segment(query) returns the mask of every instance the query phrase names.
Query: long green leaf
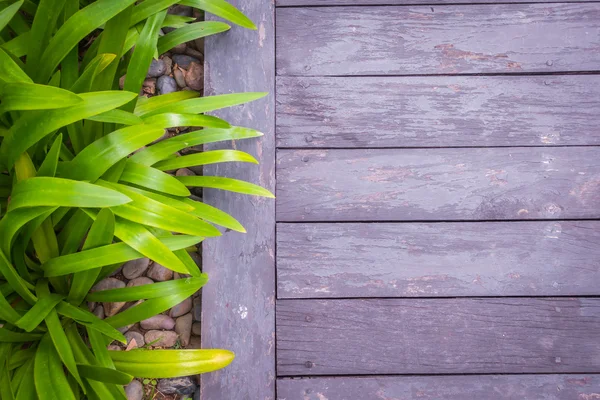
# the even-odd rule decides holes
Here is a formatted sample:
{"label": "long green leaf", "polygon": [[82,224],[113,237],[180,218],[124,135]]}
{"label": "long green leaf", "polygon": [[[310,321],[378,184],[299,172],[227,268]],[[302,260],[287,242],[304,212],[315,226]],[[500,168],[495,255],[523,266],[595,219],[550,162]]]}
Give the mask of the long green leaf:
{"label": "long green leaf", "polygon": [[19,313],[17,313],[6,299],[0,291],[0,320],[5,321],[9,323],[14,325],[21,317]]}
{"label": "long green leaf", "polygon": [[27,313],[16,322],[16,326],[28,332],[30,332],[37,328],[46,317],[63,298],[62,296],[55,294],[50,294],[47,296],[39,296],[38,301]]}
{"label": "long green leaf", "polygon": [[134,114],[126,111],[116,109],[88,118],[88,120],[99,122],[110,123],[122,124],[127,125],[135,125],[145,123],[142,119]]}
{"label": "long green leaf", "polygon": [[214,207],[204,203],[190,199],[184,199],[183,202],[195,208],[190,212],[200,218],[212,223],[216,224],[235,231],[245,233],[246,231],[244,227],[234,217]]}
{"label": "long green leaf", "polygon": [[82,103],[64,109],[31,111],[23,114],[12,126],[8,134],[4,139],[0,148],[0,156],[6,167],[11,168],[20,155],[48,134],[62,127],[97,114],[119,107],[136,97],[135,93],[111,91],[107,92],[95,92],[78,95],[83,99]]}
{"label": "long green leaf", "polygon": [[162,141],[138,152],[130,157],[130,161],[149,166],[154,164],[187,147],[194,146],[221,141],[252,138],[263,136],[261,132],[252,129],[240,127],[233,127],[228,129],[205,129],[176,136]]}
{"label": "long green leaf", "polygon": [[142,96],[138,98],[134,112],[137,115],[142,116],[149,113],[179,102],[185,100],[199,97],[199,93],[195,91],[180,91],[149,98]]}
{"label": "long green leaf", "polygon": [[102,382],[120,385],[127,385],[133,380],[133,376],[113,369],[82,364],[78,364],[78,368],[79,372],[82,377]]}
{"label": "long green leaf", "polygon": [[92,85],[96,76],[106,69],[116,58],[116,54],[106,53],[96,55],[83,71],[83,72],[70,89],[73,93],[79,93],[91,91]]}
{"label": "long green leaf", "polygon": [[57,400],[61,399],[68,400],[74,400],[76,399],[65,375],[63,369],[59,356],[54,347],[49,334],[46,334],[40,342],[36,351],[34,369],[34,381],[39,400]]}
{"label": "long green leaf", "polygon": [[83,39],[89,34],[135,2],[135,0],[99,0],[84,8],[71,17],[58,31],[50,41],[41,58],[40,67],[36,74],[38,82],[43,82],[47,80],[61,61],[69,52],[73,48]]}
{"label": "long green leaf", "polygon": [[194,7],[215,15],[245,28],[256,30],[255,24],[240,11],[232,5],[223,0],[183,0],[178,4]]}
{"label": "long green leaf", "polygon": [[63,108],[82,103],[83,99],[77,95],[66,90],[46,85],[42,85],[21,82],[19,83],[9,83],[3,86],[1,95],[2,99],[2,103],[0,109],[0,113],[15,110],[38,110]]}
{"label": "long green leaf", "polygon": [[270,191],[257,185],[247,182],[231,178],[212,176],[181,176],[176,178],[189,187],[201,187],[219,189],[244,194],[273,198],[275,197]]}
{"label": "long green leaf", "polygon": [[177,196],[189,196],[190,194],[189,190],[180,182],[172,176],[161,171],[155,168],[145,166],[131,162],[127,162],[126,166],[120,178],[121,181],[130,183],[153,190]]}
{"label": "long green leaf", "polygon": [[226,23],[215,21],[203,21],[201,22],[193,23],[177,29],[161,37],[158,41],[158,53],[161,54],[168,51],[177,45],[191,41],[196,39],[223,32],[229,30],[230,26]]}
{"label": "long green leaf", "polygon": [[21,0],[7,7],[0,11],[0,30],[3,30],[6,26],[16,14],[23,4],[23,0]]}
{"label": "long green leaf", "polygon": [[0,220],[0,248],[4,254],[10,254],[10,250],[12,245],[13,240],[18,231],[29,222],[47,213],[51,213],[57,208],[53,207],[30,207],[15,210],[7,213]]}
{"label": "long green leaf", "polygon": [[172,159],[163,161],[156,164],[155,168],[164,171],[190,167],[191,166],[200,166],[218,163],[229,162],[246,162],[256,164],[259,162],[251,155],[241,151],[224,149],[226,150],[216,150],[197,153],[179,157]]}
{"label": "long green leaf", "polygon": [[186,278],[140,286],[106,290],[93,292],[87,295],[87,301],[102,302],[122,302],[137,301],[143,299],[149,299],[178,294],[191,286],[200,288],[205,285],[208,280],[207,274],[203,274],[197,278]]}
{"label": "long green leaf", "polygon": [[43,336],[41,334],[37,334],[17,332],[11,331],[5,328],[0,328],[0,343],[21,343],[25,342],[34,341],[39,339]]}
{"label": "long green leaf", "polygon": [[208,372],[223,368],[231,363],[234,359],[234,355],[231,351],[216,349],[209,350],[133,350],[128,352],[118,351],[109,351],[110,355],[114,362],[117,369],[123,372],[136,376],[141,376],[149,378],[169,378],[181,376],[194,375]]}
{"label": "long green leaf", "polygon": [[145,123],[159,126],[163,128],[185,127],[203,127],[227,129],[231,127],[227,122],[219,118],[205,115],[187,114],[182,114],[166,113],[164,114],[157,114],[143,119]]}
{"label": "long green leaf", "polygon": [[137,4],[136,4],[131,15],[130,26],[133,26],[145,20],[149,17],[179,2],[179,0],[146,0]]}
{"label": "long green leaf", "polygon": [[134,151],[147,144],[161,137],[164,133],[164,129],[142,124],[144,125],[136,125],[124,128],[111,133],[95,141],[80,152],[72,161],[65,165],[64,174],[73,179],[84,179],[94,181],[101,177],[109,168]]}
{"label": "long green leaf", "polygon": [[27,302],[32,305],[37,302],[37,297],[33,295],[29,288],[27,283],[24,279],[20,277],[14,268],[6,258],[3,252],[0,251],[0,273],[3,277],[11,286],[13,290],[17,293]]}
{"label": "long green leaf", "polygon": [[0,80],[4,83],[14,83],[19,82],[30,83],[34,82],[31,79],[18,65],[4,50],[0,49]]}
{"label": "long green leaf", "polygon": [[100,319],[93,314],[85,310],[81,309],[63,301],[64,302],[59,303],[56,309],[59,314],[74,320],[78,323],[101,333],[111,339],[116,340],[124,344],[127,343],[126,338],[120,332],[104,321]]}
{"label": "long green leaf", "polygon": [[116,206],[130,202],[130,198],[114,190],[85,182],[78,181],[60,178],[40,177],[35,177],[20,182],[14,187],[11,202],[9,206],[9,211],[23,207],[49,206],[70,207],[107,207]]}
{"label": "long green leaf", "polygon": [[41,177],[53,177],[55,176],[60,154],[60,150],[62,142],[62,133],[57,136],[52,145],[38,171],[36,176]]}

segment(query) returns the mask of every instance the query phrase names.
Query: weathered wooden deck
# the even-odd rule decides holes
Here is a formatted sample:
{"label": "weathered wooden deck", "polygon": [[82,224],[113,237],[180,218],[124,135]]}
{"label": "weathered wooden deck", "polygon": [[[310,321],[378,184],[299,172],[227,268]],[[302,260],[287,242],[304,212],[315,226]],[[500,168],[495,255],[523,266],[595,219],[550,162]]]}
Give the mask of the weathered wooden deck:
{"label": "weathered wooden deck", "polygon": [[[209,44],[207,86],[218,93],[239,90],[275,90],[269,100],[232,111],[267,133],[260,145],[248,148],[265,163],[253,173],[221,170],[277,189],[276,209],[262,201],[232,201],[231,209],[253,232],[247,241],[230,233],[204,248],[204,264],[217,285],[205,298],[204,344],[234,348],[240,357],[232,367],[203,379],[203,400],[472,400],[600,400],[600,3],[595,1],[473,0],[280,0],[274,5],[265,0],[240,0],[237,4],[259,23],[258,35],[235,31]],[[223,201],[209,192],[208,200]]]}

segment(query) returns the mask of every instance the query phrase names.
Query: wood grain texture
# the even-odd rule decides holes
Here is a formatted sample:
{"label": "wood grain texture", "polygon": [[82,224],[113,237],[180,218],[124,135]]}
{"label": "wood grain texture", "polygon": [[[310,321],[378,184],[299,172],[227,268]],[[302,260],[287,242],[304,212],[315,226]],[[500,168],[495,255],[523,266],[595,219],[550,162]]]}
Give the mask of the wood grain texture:
{"label": "wood grain texture", "polygon": [[[435,5],[458,4],[495,4],[499,0],[276,0],[276,5],[281,7],[290,6],[337,6],[341,5],[350,6],[355,6],[372,5],[376,6],[385,5],[398,5],[402,6],[411,5]],[[546,3],[559,2],[563,3],[576,2],[592,2],[596,0],[593,0],[511,0],[502,0],[502,3]]]}
{"label": "wood grain texture", "polygon": [[593,373],[600,370],[600,299],[504,298],[457,299],[288,300],[277,301],[277,350],[278,374],[282,376],[315,375],[413,374],[564,373]]}
{"label": "wood grain texture", "polygon": [[513,375],[487,376],[476,375],[472,376],[454,376],[368,377],[360,378],[344,377],[293,379],[281,379],[277,380],[278,400],[355,400],[359,399],[372,400],[490,400],[592,400],[600,398],[600,375]]}
{"label": "wood grain texture", "polygon": [[280,150],[278,154],[277,221],[400,221],[561,219],[600,218],[600,147],[516,148],[388,149]]}
{"label": "wood grain texture", "polygon": [[[201,400],[248,399],[273,400],[275,396],[275,319],[274,200],[208,189],[204,191],[204,201],[235,216],[247,228],[248,234],[226,231],[223,236],[203,242],[203,271],[207,273],[210,281],[202,290],[202,348],[228,348],[236,353],[236,358],[231,365],[220,371],[201,375]],[[275,183],[274,92],[274,4],[268,1],[239,0],[231,2],[254,21],[259,30],[253,31],[234,26],[226,33],[207,38],[205,46],[205,90],[207,95],[252,91],[268,91],[270,96],[246,105],[227,109],[214,113],[232,124],[251,127],[264,133],[263,138],[207,145],[207,150],[233,147],[253,154],[260,162],[259,166],[242,166],[238,163],[226,163],[204,167],[205,175],[225,176],[250,181],[274,191]]]}
{"label": "wood grain texture", "polygon": [[596,4],[517,4],[448,6],[364,7],[279,8],[277,12],[277,75],[386,75],[480,73],[520,73],[574,71],[594,71],[600,68],[600,5]]}
{"label": "wood grain texture", "polygon": [[557,221],[529,222],[419,223],[277,224],[277,248],[278,298],[390,297],[517,296],[597,295],[600,278],[600,221]]}
{"label": "wood grain texture", "polygon": [[277,147],[337,148],[386,147],[519,146],[600,145],[600,112],[600,76],[584,75],[578,76],[410,77],[277,77]]}

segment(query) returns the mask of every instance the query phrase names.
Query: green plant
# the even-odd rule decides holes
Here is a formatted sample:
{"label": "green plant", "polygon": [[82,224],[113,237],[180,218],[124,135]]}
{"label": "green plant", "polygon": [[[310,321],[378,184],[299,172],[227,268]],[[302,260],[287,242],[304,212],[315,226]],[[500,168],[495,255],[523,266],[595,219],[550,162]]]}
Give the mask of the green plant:
{"label": "green plant", "polygon": [[[107,351],[107,345],[114,340],[126,342],[119,329],[171,308],[197,291],[207,280],[187,252],[205,238],[221,235],[214,224],[244,233],[244,228],[232,216],[192,198],[188,187],[207,187],[272,198],[271,192],[253,184],[224,177],[196,176],[176,177],[166,172],[179,168],[231,161],[258,163],[251,155],[236,150],[222,150],[179,156],[179,150],[217,141],[260,137],[262,133],[246,128],[231,126],[225,121],[202,113],[259,99],[263,93],[247,93],[200,98],[196,92],[185,91],[149,98],[136,98],[153,57],[177,44],[230,29],[224,22],[195,22],[165,13],[168,6],[178,3],[203,9],[249,29],[255,27],[242,13],[222,0],[124,0],[21,0],[12,4],[0,2],[0,291],[0,397],[4,399],[125,399],[123,388],[134,376],[151,379],[188,375],[219,369],[230,363],[234,355],[226,350],[157,350]],[[95,283],[109,275],[124,262],[145,256],[186,277],[178,280],[149,285],[88,293]],[[86,310],[85,300],[99,302],[144,301],[103,321]],[[179,126],[201,127],[205,128],[151,144],[164,135],[164,129]],[[80,60],[78,45],[84,38],[96,37]],[[118,77],[126,72],[125,91],[118,91]],[[159,38],[160,27],[173,26],[178,29]]]}

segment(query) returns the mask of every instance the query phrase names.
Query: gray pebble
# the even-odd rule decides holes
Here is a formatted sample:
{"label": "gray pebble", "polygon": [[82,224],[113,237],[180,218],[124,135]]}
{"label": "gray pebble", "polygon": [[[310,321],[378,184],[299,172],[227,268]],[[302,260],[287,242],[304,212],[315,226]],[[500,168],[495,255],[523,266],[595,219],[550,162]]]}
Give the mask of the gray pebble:
{"label": "gray pebble", "polygon": [[194,320],[198,322],[200,322],[201,321],[202,309],[201,299],[202,298],[198,297],[193,299],[193,312]]}
{"label": "gray pebble", "polygon": [[187,69],[192,62],[200,63],[200,61],[196,58],[187,55],[175,54],[172,58],[174,63],[185,69]]}
{"label": "gray pebble", "polygon": [[164,281],[171,280],[173,276],[173,271],[170,270],[155,262],[153,263],[148,271],[147,276],[155,281]]}
{"label": "gray pebble", "polygon": [[140,277],[138,278],[132,279],[127,285],[127,287],[132,287],[145,285],[155,283],[150,278],[144,277]]}
{"label": "gray pebble", "polygon": [[185,43],[182,43],[176,46],[171,49],[171,52],[175,54],[183,54],[187,51],[186,50],[187,47]]}
{"label": "gray pebble", "polygon": [[105,317],[104,309],[102,305],[98,305],[93,311],[93,314],[100,319],[104,319]]}
{"label": "gray pebble", "polygon": [[192,395],[196,390],[197,385],[194,379],[190,377],[179,377],[181,378],[161,379],[157,386],[158,391],[164,394],[171,394]]}
{"label": "gray pebble", "polygon": [[199,336],[192,336],[190,340],[190,342],[187,347],[187,349],[200,349],[202,348],[201,337]]}
{"label": "gray pebble", "polygon": [[147,77],[150,78],[156,78],[160,76],[165,74],[167,67],[164,61],[165,60],[160,59],[156,60],[157,59],[153,59],[147,73]]}
{"label": "gray pebble", "polygon": [[192,326],[192,331],[193,335],[200,336],[201,336],[201,323],[199,322],[194,322]]}
{"label": "gray pebble", "polygon": [[177,91],[177,86],[176,82],[172,77],[163,75],[158,78],[156,85],[158,93],[159,94],[166,94],[171,93]]}
{"label": "gray pebble", "polygon": [[179,335],[181,343],[184,347],[188,345],[190,340],[193,320],[192,314],[189,313],[184,315],[177,318],[175,326],[175,332]]}
{"label": "gray pebble", "polygon": [[120,346],[113,344],[109,345],[108,345],[107,349],[111,351],[120,351],[123,349]]}
{"label": "gray pebble", "polygon": [[205,58],[204,57],[202,53],[194,48],[188,47],[186,50],[185,54],[195,58],[201,61]]}
{"label": "gray pebble", "polygon": [[128,347],[132,339],[135,339],[136,345],[136,346],[132,348],[135,348],[143,347],[145,344],[144,336],[141,333],[133,331],[129,331],[124,335],[127,340]]}
{"label": "gray pebble", "polygon": [[[99,282],[92,288],[92,292],[104,290],[116,289],[125,287],[125,283],[122,281],[115,278],[106,278]],[[108,302],[103,304],[105,316],[109,317],[114,315],[123,308],[126,302]]]}
{"label": "gray pebble", "polygon": [[175,332],[171,331],[150,330],[146,333],[144,337],[146,344],[155,347],[172,347],[177,343],[178,336]]}
{"label": "gray pebble", "polygon": [[169,316],[161,314],[158,314],[140,322],[140,325],[143,329],[150,330],[164,329],[169,330],[173,329],[175,326],[175,320]]}
{"label": "gray pebble", "polygon": [[150,261],[148,258],[142,258],[134,260],[125,263],[122,272],[126,279],[134,279],[139,277],[143,275],[149,267]]}
{"label": "gray pebble", "polygon": [[126,386],[125,389],[127,400],[142,400],[144,395],[144,391],[142,383],[137,380],[134,380]]}
{"label": "gray pebble", "polygon": [[171,317],[176,318],[183,315],[188,313],[192,308],[192,299],[191,297],[186,299],[180,303],[176,305],[171,309],[170,314]]}

